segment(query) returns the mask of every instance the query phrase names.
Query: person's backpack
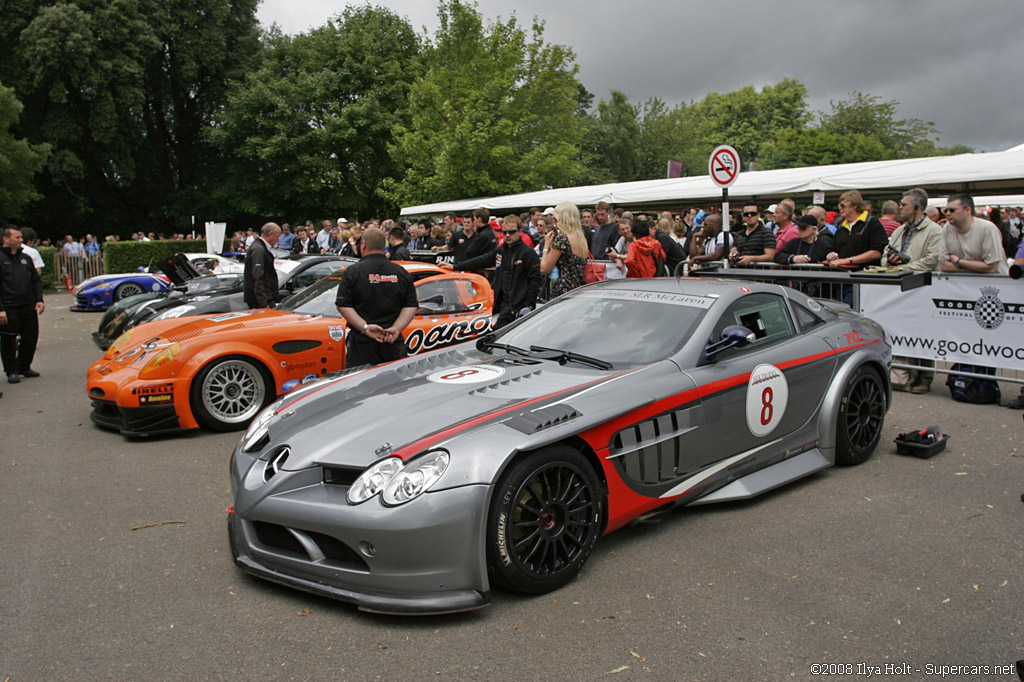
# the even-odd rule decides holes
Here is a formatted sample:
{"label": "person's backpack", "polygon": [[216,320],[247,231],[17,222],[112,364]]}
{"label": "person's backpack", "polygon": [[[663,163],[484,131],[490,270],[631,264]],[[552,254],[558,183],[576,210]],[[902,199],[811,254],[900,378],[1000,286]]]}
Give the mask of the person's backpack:
{"label": "person's backpack", "polygon": [[951,369],[954,373],[948,376],[946,383],[955,401],[977,404],[987,404],[998,403],[1001,397],[1001,392],[996,380],[982,379],[958,374],[954,372],[995,375],[995,368],[957,363],[953,365]]}

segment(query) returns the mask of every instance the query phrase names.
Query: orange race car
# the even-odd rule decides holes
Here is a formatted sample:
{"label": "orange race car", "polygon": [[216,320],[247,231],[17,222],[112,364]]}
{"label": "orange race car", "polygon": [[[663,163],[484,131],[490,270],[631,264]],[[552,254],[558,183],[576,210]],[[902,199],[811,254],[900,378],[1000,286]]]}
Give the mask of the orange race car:
{"label": "orange race car", "polygon": [[[188,317],[147,322],[124,333],[88,371],[87,392],[93,404],[92,420],[98,425],[119,430],[123,435],[142,436],[204,427],[222,431],[242,429],[273,399],[345,367],[345,322],[333,304],[341,275],[339,271],[283,301],[277,309],[246,310],[205,317]],[[493,295],[486,278],[468,273],[450,273],[431,264],[400,262],[414,277],[420,309],[404,333],[410,355],[474,338],[490,329]]]}

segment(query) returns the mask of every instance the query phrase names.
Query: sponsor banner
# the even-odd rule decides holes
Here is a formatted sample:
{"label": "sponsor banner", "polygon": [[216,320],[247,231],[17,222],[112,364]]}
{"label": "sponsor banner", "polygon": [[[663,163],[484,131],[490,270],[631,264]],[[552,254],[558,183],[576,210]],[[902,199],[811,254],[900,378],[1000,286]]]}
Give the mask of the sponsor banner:
{"label": "sponsor banner", "polygon": [[882,325],[895,355],[949,362],[957,362],[1024,371],[1024,284],[1004,277],[962,276],[944,276],[933,274],[932,285],[902,293],[898,287],[875,285],[860,285],[861,313]]}

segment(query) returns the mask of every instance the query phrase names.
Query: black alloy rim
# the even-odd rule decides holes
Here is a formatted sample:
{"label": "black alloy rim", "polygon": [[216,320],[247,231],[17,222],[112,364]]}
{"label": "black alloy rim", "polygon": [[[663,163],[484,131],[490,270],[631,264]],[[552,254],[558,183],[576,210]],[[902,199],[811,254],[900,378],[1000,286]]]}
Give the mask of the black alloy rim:
{"label": "black alloy rim", "polygon": [[881,390],[877,382],[864,378],[853,387],[848,403],[847,416],[847,431],[850,442],[854,447],[861,448],[870,447],[882,427],[884,415],[884,401]]}
{"label": "black alloy rim", "polygon": [[572,566],[588,547],[596,516],[596,504],[593,491],[578,468],[566,463],[554,463],[536,470],[521,485],[517,491],[512,509],[511,555],[523,570],[538,577],[550,577]]}

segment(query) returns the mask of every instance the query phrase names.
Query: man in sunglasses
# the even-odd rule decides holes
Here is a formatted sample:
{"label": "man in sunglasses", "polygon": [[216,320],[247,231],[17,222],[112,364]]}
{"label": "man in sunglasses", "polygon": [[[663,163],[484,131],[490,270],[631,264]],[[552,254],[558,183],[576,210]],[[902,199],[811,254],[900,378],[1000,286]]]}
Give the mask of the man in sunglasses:
{"label": "man in sunglasses", "polygon": [[948,198],[945,213],[948,222],[943,228],[943,238],[940,246],[939,267],[942,272],[998,273],[1002,275],[1008,275],[1008,266],[1002,244],[1002,237],[998,228],[990,221],[974,216],[974,200],[967,194],[957,194]]}
{"label": "man in sunglasses", "polygon": [[771,262],[776,252],[776,238],[771,232],[760,220],[760,214],[758,208],[755,204],[747,204],[743,206],[742,218],[745,229],[734,231],[732,236],[734,241],[730,254],[733,261],[739,265],[747,265],[762,262]]}
{"label": "man in sunglasses", "polygon": [[492,266],[496,268],[492,283],[494,294],[494,310],[497,314],[495,330],[513,321],[522,310],[534,308],[544,280],[540,270],[540,259],[536,252],[521,240],[521,222],[518,216],[512,214],[503,218],[501,230],[504,240],[502,245],[485,254],[449,266],[441,263],[441,267],[465,271],[479,271]]}

